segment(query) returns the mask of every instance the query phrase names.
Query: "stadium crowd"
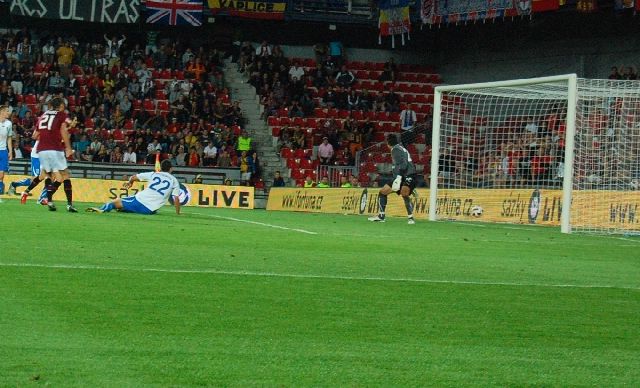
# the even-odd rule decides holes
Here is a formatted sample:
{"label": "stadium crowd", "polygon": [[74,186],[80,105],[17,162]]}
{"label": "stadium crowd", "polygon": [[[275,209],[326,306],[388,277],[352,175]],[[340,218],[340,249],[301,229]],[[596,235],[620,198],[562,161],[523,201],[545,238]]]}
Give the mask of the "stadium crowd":
{"label": "stadium crowd", "polygon": [[257,155],[252,151],[251,140],[243,129],[244,119],[238,102],[232,102],[222,69],[224,53],[213,47],[192,47],[182,41],[161,38],[157,32],[147,32],[145,41],[130,42],[126,36],[106,36],[94,40],[44,31],[31,31],[25,27],[18,32],[0,35],[0,104],[13,107],[11,119],[14,125],[16,155],[28,157],[32,145],[31,137],[37,116],[46,109],[48,100],[56,96],[63,97],[72,116],[77,117],[79,124],[71,136],[76,160],[115,163],[149,163],[158,152],[171,159],[176,166],[201,166],[240,167],[243,172],[252,172],[255,179],[258,171]]}
{"label": "stadium crowd", "polygon": [[[386,84],[386,90],[373,91],[357,87],[354,72],[348,68],[342,45],[337,41],[317,44],[313,46],[315,62],[306,62],[305,65],[313,64],[315,68],[306,70],[300,59],[289,60],[285,57],[281,48],[264,41],[256,48],[248,42],[243,43],[238,52],[238,69],[247,75],[249,84],[254,86],[264,108],[264,117],[277,116],[286,116],[292,119],[315,117],[318,107],[350,112],[342,121],[331,117],[321,120],[319,137],[306,130],[294,120],[292,124],[283,126],[279,134],[278,149],[287,148],[295,150],[319,146],[326,137],[335,151],[329,160],[323,160],[323,164],[353,165],[355,161],[355,153],[373,140],[375,125],[368,116],[362,116],[363,112],[374,112],[397,113],[401,111],[400,96],[394,89],[393,82],[398,78],[398,67],[391,58],[385,65],[378,80],[382,82],[393,81]],[[415,124],[415,116],[411,126]]]}

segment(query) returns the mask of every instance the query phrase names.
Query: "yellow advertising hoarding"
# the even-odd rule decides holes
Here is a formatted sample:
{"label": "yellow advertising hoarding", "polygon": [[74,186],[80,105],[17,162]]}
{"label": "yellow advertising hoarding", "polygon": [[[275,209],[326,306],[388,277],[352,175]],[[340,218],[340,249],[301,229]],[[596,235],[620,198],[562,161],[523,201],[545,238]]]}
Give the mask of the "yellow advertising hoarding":
{"label": "yellow advertising hoarding", "polygon": [[[193,206],[225,208],[254,209],[254,187],[193,184],[181,184],[180,200],[186,206]],[[134,195],[145,188],[145,182],[136,182],[131,188],[127,189],[121,187],[125,181],[92,179],[72,178],[73,186],[73,196],[75,202],[87,202],[102,203],[111,201],[117,198],[122,198]],[[7,188],[10,181],[17,181],[27,177],[23,175],[6,175],[4,181]],[[53,199],[59,202],[66,201],[64,190],[58,190]],[[34,198],[39,194],[43,184],[41,183],[39,187],[34,190]],[[3,194],[2,198],[12,198]]]}
{"label": "yellow advertising hoarding", "polygon": [[[480,221],[559,226],[562,209],[562,190],[526,189],[442,189],[438,191],[437,206],[437,213],[440,219],[447,219],[465,221],[476,220]],[[378,209],[378,189],[367,188],[337,189],[273,188],[270,192],[266,210],[275,210],[346,214],[376,214]],[[640,205],[640,192],[590,191],[575,191],[574,196],[574,211],[572,226],[591,226],[635,230],[640,229],[640,220],[637,215]],[[427,219],[429,210],[429,189],[418,189],[418,198],[412,198],[416,218]],[[386,214],[390,216],[406,216],[405,205],[399,196],[393,194],[389,196]],[[475,206],[479,206],[484,210],[479,218],[471,215],[471,209]],[[580,214],[579,209],[591,209]]]}

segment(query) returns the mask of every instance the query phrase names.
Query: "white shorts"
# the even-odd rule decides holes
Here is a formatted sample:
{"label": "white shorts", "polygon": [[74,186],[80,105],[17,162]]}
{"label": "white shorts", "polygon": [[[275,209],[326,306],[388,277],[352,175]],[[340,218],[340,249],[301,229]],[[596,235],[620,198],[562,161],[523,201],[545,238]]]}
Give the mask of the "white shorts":
{"label": "white shorts", "polygon": [[246,172],[241,174],[241,179],[245,181],[247,181],[251,179],[251,177],[252,173],[250,172]]}
{"label": "white shorts", "polygon": [[65,170],[68,168],[67,160],[63,151],[46,150],[39,152],[40,166],[40,170],[48,173],[53,172],[57,172]]}

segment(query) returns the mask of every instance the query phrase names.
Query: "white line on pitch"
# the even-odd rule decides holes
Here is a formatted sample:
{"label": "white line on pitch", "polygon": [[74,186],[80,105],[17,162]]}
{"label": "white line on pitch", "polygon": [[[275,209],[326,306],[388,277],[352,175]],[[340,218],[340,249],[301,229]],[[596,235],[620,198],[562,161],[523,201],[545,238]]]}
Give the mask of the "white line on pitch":
{"label": "white line on pitch", "polygon": [[88,265],[42,264],[20,263],[0,263],[0,267],[17,267],[55,269],[82,270],[115,271],[138,272],[146,272],[186,274],[207,274],[239,276],[269,277],[282,278],[338,280],[369,281],[402,282],[432,284],[470,285],[485,286],[537,287],[558,288],[601,289],[620,289],[640,291],[640,287],[605,285],[551,284],[553,283],[528,283],[471,281],[403,278],[365,277],[330,275],[295,274],[249,271],[231,271],[200,269],[176,269],[112,267]]}
{"label": "white line on pitch", "polygon": [[198,213],[184,213],[187,214],[191,214],[201,216],[216,218],[245,223],[257,225],[271,228],[284,230],[293,231],[301,233],[313,235],[317,235],[319,233],[315,232],[296,228],[292,228],[276,225],[270,224],[254,221],[222,216]]}

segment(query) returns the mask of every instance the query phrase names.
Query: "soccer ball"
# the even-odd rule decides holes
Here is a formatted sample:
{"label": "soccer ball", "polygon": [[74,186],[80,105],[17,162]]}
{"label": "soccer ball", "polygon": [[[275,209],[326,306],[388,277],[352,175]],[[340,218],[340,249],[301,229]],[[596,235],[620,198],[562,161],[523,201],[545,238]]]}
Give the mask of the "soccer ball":
{"label": "soccer ball", "polygon": [[[191,193],[188,187],[183,184],[179,184],[180,192],[178,197],[180,201],[180,204],[183,206],[187,205],[190,201],[191,197]],[[168,200],[171,205],[175,205],[174,204],[173,196],[169,196]]]}
{"label": "soccer ball", "polygon": [[472,207],[470,211],[471,216],[476,217],[476,218],[481,217],[483,213],[483,208],[480,206],[476,205]]}

